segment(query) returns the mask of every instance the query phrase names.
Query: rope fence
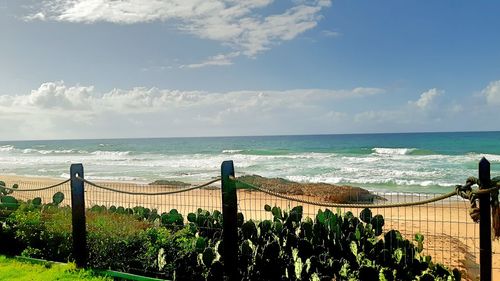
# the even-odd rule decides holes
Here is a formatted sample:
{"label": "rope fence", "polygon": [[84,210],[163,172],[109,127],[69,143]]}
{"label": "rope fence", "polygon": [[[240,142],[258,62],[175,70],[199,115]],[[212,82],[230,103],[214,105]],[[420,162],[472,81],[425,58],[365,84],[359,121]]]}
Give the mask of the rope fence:
{"label": "rope fence", "polygon": [[[219,181],[220,181],[220,177],[200,185],[195,186],[172,191],[160,192],[134,192],[123,190],[117,189],[94,183],[88,180],[78,177],[76,178],[82,181],[83,181],[91,186],[101,189],[109,191],[123,194],[134,195],[156,196],[161,195],[169,195],[186,192],[198,189],[209,186],[210,185]],[[168,185],[156,185],[160,187],[162,186],[165,187],[172,187]]]}
{"label": "rope fence", "polygon": [[[491,196],[491,202],[495,207],[495,195],[498,199],[499,181],[493,180],[488,188],[472,190],[472,186],[480,186],[481,182],[475,178],[468,178],[465,185],[457,185],[455,189],[444,194],[392,192],[393,193],[370,191],[371,200],[366,200],[366,194],[356,193],[349,194],[348,202],[334,202],[319,195],[310,195],[286,193],[264,185],[249,183],[234,176],[234,169],[233,174],[226,177],[229,181],[224,182],[224,176],[214,178],[198,185],[165,185],[110,182],[94,182],[84,178],[82,173],[64,181],[42,180],[36,181],[17,178],[7,179],[0,188],[4,196],[14,195],[17,199],[25,201],[39,197],[44,204],[54,201],[54,194],[59,192],[64,194],[64,199],[61,204],[65,206],[83,205],[84,209],[92,211],[99,210],[111,211],[120,210],[126,212],[140,206],[161,220],[161,215],[175,210],[185,217],[181,218],[187,223],[187,215],[202,210],[222,212],[227,204],[224,183],[234,185],[236,212],[241,212],[246,220],[260,221],[272,218],[272,214],[264,209],[266,205],[279,207],[284,211],[302,205],[304,217],[315,218],[318,210],[328,208],[341,213],[351,212],[357,217],[363,208],[375,209],[374,214],[383,214],[385,221],[384,230],[398,229],[407,239],[413,240],[416,234],[423,234],[425,238],[424,243],[425,254],[432,256],[434,260],[447,266],[457,268],[466,273],[465,279],[474,280],[482,271],[480,260],[481,253],[480,226],[475,222],[479,217],[478,199]],[[500,244],[496,241],[490,253],[493,257],[492,271],[500,278]],[[72,202],[72,186],[73,180],[82,184],[85,198],[83,202]]]}
{"label": "rope fence", "polygon": [[13,178],[7,177],[3,182],[6,186],[0,185],[0,192],[1,190],[4,196],[13,196],[18,200],[25,201],[32,200],[39,197],[42,203],[51,203],[54,199],[54,194],[58,193],[62,193],[64,197],[63,201],[61,202],[61,206],[71,206],[71,192],[70,179],[59,182],[49,179],[39,179],[41,180],[18,178]]}
{"label": "rope fence", "polygon": [[85,183],[85,202],[86,208],[91,208],[94,206],[104,206],[108,209],[114,207],[133,208],[138,206],[154,210],[159,214],[175,209],[182,215],[187,216],[188,213],[195,212],[200,208],[211,212],[214,210],[220,210],[221,203],[220,198],[220,186],[214,186],[212,185],[220,181],[220,177],[199,185],[188,187],[169,185],[160,185],[125,183],[95,183],[85,179],[77,178]]}
{"label": "rope fence", "polygon": [[[6,190],[8,190],[12,192],[16,191],[19,192],[27,192],[42,191],[51,189],[57,187],[61,186],[69,182],[70,182],[71,179],[67,179],[59,183],[43,187],[27,188],[10,188],[5,186],[1,186],[0,184],[0,187]],[[20,184],[12,184],[17,186]]]}
{"label": "rope fence", "polygon": [[469,216],[469,202],[456,195],[455,191],[443,195],[426,193],[406,193],[396,192],[392,193],[374,192],[371,193],[386,200],[370,204],[349,204],[318,202],[321,198],[305,198],[299,195],[294,196],[290,195],[277,194],[265,188],[253,186],[255,187],[238,191],[238,210],[244,214],[246,218],[250,218],[258,220],[272,219],[272,214],[263,209],[263,205],[277,206],[284,210],[290,210],[298,205],[303,207],[304,215],[314,219],[319,209],[331,208],[333,212],[351,212],[357,217],[364,208],[373,209],[373,213],[382,215],[385,220],[384,230],[398,229],[406,238],[412,240],[418,232],[424,235],[424,253],[433,257],[433,259],[447,266],[461,269],[468,272],[473,276],[478,275],[479,265],[479,225],[473,222]]}
{"label": "rope fence", "polygon": [[331,208],[368,208],[372,209],[379,208],[393,208],[414,206],[427,204],[432,203],[446,199],[458,194],[454,191],[428,199],[412,202],[397,203],[387,204],[359,204],[351,203],[347,204],[337,203],[326,203],[294,197],[283,194],[264,188],[244,182],[232,177],[236,184],[244,188],[252,189],[258,191],[265,193],[272,196],[280,198],[285,200],[294,201],[298,203],[315,205],[320,207]]}
{"label": "rope fence", "polygon": [[[478,223],[480,210],[478,204],[480,197],[491,199],[494,229],[499,230],[494,219],[498,219],[498,201],[499,181],[494,179],[489,188],[472,190],[473,186],[481,186],[480,180],[473,177],[468,178],[465,185],[457,185],[454,190],[444,194],[416,193],[406,193],[398,192],[388,193],[371,191],[372,201],[368,203],[350,203],[329,202],[320,196],[283,193],[282,187],[279,192],[263,185],[252,184],[231,176],[229,177],[234,183],[238,189],[238,210],[245,214],[246,218],[260,220],[273,218],[272,214],[262,209],[263,205],[275,206],[285,210],[290,210],[295,207],[302,206],[304,211],[304,215],[314,218],[319,209],[330,208],[342,213],[351,212],[355,215],[359,215],[363,208],[375,209],[374,214],[381,214],[385,219],[384,230],[397,229],[408,239],[413,240],[416,234],[423,234],[425,238],[424,243],[424,254],[432,256],[433,260],[466,273],[465,280],[476,280],[485,267],[480,258],[485,251],[481,251],[480,227]],[[500,279],[500,244],[498,240],[491,251],[491,245],[489,249],[493,262],[489,268]],[[366,201],[363,195],[354,190],[354,194],[350,194],[347,201],[358,202]],[[491,242],[489,236],[485,238]],[[494,235],[498,238],[498,232]]]}

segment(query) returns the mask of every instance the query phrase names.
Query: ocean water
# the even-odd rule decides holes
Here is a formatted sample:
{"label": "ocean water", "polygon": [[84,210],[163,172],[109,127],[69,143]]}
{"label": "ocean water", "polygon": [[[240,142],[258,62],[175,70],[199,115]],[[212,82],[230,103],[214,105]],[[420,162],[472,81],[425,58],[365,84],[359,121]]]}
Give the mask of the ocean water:
{"label": "ocean water", "polygon": [[500,132],[465,132],[461,133],[423,133],[281,136],[190,138],[119,139],[97,140],[6,141],[0,143],[0,175],[7,174],[68,178],[70,163],[84,163],[86,178],[97,180],[118,180],[148,182],[158,179],[170,179],[191,182],[200,182],[219,175],[221,161],[234,160],[236,175],[257,174],[268,177],[280,177],[301,182],[320,182],[353,185],[379,191],[446,192],[456,184],[463,184],[468,176],[477,176],[478,161],[484,156],[492,163],[492,176],[500,176]]}

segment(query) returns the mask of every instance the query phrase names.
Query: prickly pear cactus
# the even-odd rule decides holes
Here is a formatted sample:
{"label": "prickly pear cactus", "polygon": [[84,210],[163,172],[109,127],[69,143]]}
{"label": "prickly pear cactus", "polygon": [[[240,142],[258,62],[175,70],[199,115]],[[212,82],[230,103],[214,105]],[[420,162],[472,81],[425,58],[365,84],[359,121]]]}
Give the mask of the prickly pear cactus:
{"label": "prickly pear cactus", "polygon": [[53,204],[57,206],[61,203],[63,202],[64,198],[65,198],[64,193],[60,192],[58,192],[54,194],[52,198]]}
{"label": "prickly pear cactus", "polygon": [[0,197],[0,209],[12,210],[16,210],[18,208],[19,204],[18,200],[15,198],[11,196],[4,196]]}

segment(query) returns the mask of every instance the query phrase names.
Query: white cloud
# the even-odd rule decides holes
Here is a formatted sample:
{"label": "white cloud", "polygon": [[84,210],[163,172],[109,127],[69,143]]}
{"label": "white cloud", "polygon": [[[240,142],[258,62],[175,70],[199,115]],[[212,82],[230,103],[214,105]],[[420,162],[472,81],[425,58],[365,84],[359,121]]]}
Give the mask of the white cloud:
{"label": "white cloud", "polygon": [[433,88],[421,94],[419,99],[416,101],[410,101],[409,103],[416,106],[417,107],[422,110],[427,110],[433,107],[434,103],[436,100],[436,98],[444,93],[444,91],[436,89],[437,88]]}
{"label": "white cloud", "polygon": [[232,59],[239,56],[241,54],[238,52],[231,52],[233,53],[225,54],[220,54],[210,57],[206,60],[202,62],[198,63],[184,65],[180,65],[179,68],[200,68],[208,66],[221,66],[232,65],[233,63]]}
{"label": "white cloud", "polygon": [[58,108],[62,109],[67,108],[85,108],[90,95],[94,89],[92,86],[88,87],[77,86],[69,87],[66,86],[63,81],[58,81],[60,82],[46,83],[42,84],[38,89],[32,91],[27,100],[23,100],[22,98],[18,98],[18,102],[25,103],[34,107],[47,108]]}
{"label": "white cloud", "polygon": [[400,105],[392,109],[372,109],[354,114],[354,121],[359,124],[372,124],[378,128],[382,124],[397,131],[399,130],[406,131],[413,130],[405,127],[411,125],[414,129],[420,126],[424,127],[430,124],[436,125],[446,118],[452,118],[461,112],[462,106],[454,101],[450,103],[445,103],[437,98],[444,94],[444,90],[440,90],[436,88],[432,88],[422,93],[417,101],[408,101],[407,104]]}
{"label": "white cloud", "polygon": [[35,13],[27,16],[24,18],[28,21],[39,20],[46,20],[45,14],[42,12],[37,12],[39,13]]}
{"label": "white cloud", "polygon": [[[411,123],[412,118],[408,118],[410,114],[405,110],[368,110],[355,114],[353,119],[356,123],[369,124],[391,124],[389,123],[406,124]],[[377,128],[380,126],[376,126]]]}
{"label": "white cloud", "polygon": [[298,89],[278,91],[237,91],[223,92],[185,91],[138,87],[130,89],[115,89],[101,93],[91,86],[70,86],[61,81],[43,83],[40,87],[24,95],[0,95],[0,123],[13,125],[15,129],[2,132],[1,138],[19,139],[28,138],[67,138],[151,136],[184,136],[297,133],[314,133],[346,119],[348,115],[342,111],[341,103],[381,93],[383,89],[373,88],[356,88],[348,90]]}
{"label": "white cloud", "polygon": [[244,1],[230,0],[130,0],[45,0],[40,8],[25,18],[31,20],[51,20],[69,22],[85,23],[108,22],[122,24],[129,24],[158,21],[171,22],[175,28],[201,38],[218,41],[248,56],[254,56],[281,42],[291,40],[306,31],[315,27],[321,18],[320,11],[331,5],[331,0],[315,0],[299,1],[281,13],[270,15],[258,14],[259,10],[270,5],[274,0],[248,0]]}
{"label": "white cloud", "polygon": [[500,105],[500,79],[496,81],[490,82],[488,86],[484,89],[482,90],[482,94],[485,96],[486,100],[489,105]]}
{"label": "white cloud", "polygon": [[322,30],[321,33],[326,37],[330,37],[334,38],[339,37],[343,34],[341,32],[329,30]]}
{"label": "white cloud", "polygon": [[[464,101],[440,101],[435,99],[444,91],[431,89],[421,94],[418,100],[406,103],[374,105],[367,108],[360,105],[361,99],[365,104],[385,93],[384,89],[359,87],[350,89],[301,89],[256,91],[252,90],[222,92],[188,91],[139,87],[128,89],[114,89],[102,92],[91,86],[68,85],[60,81],[44,83],[25,95],[0,95],[0,139],[95,138],[128,137],[241,135],[296,134],[370,132],[434,131],[499,129],[489,121],[496,108],[483,106],[480,110],[463,110]],[[496,84],[490,84],[485,94],[495,90]]]}

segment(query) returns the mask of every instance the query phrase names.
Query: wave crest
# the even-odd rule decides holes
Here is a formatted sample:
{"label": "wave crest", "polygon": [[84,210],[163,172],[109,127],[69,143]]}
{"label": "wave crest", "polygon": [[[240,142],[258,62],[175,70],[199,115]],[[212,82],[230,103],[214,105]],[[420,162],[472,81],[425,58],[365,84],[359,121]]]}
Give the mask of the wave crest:
{"label": "wave crest", "polygon": [[373,148],[372,150],[374,154],[389,155],[409,155],[413,153],[413,152],[417,150],[416,148]]}
{"label": "wave crest", "polygon": [[104,151],[98,150],[91,153],[90,154],[98,156],[125,156],[130,154],[130,151]]}
{"label": "wave crest", "polygon": [[234,154],[238,153],[243,152],[243,150],[235,149],[229,149],[227,150],[223,150],[222,153],[227,154]]}
{"label": "wave crest", "polygon": [[15,149],[14,146],[10,145],[2,145],[4,146],[0,146],[0,152],[7,152],[11,151]]}

